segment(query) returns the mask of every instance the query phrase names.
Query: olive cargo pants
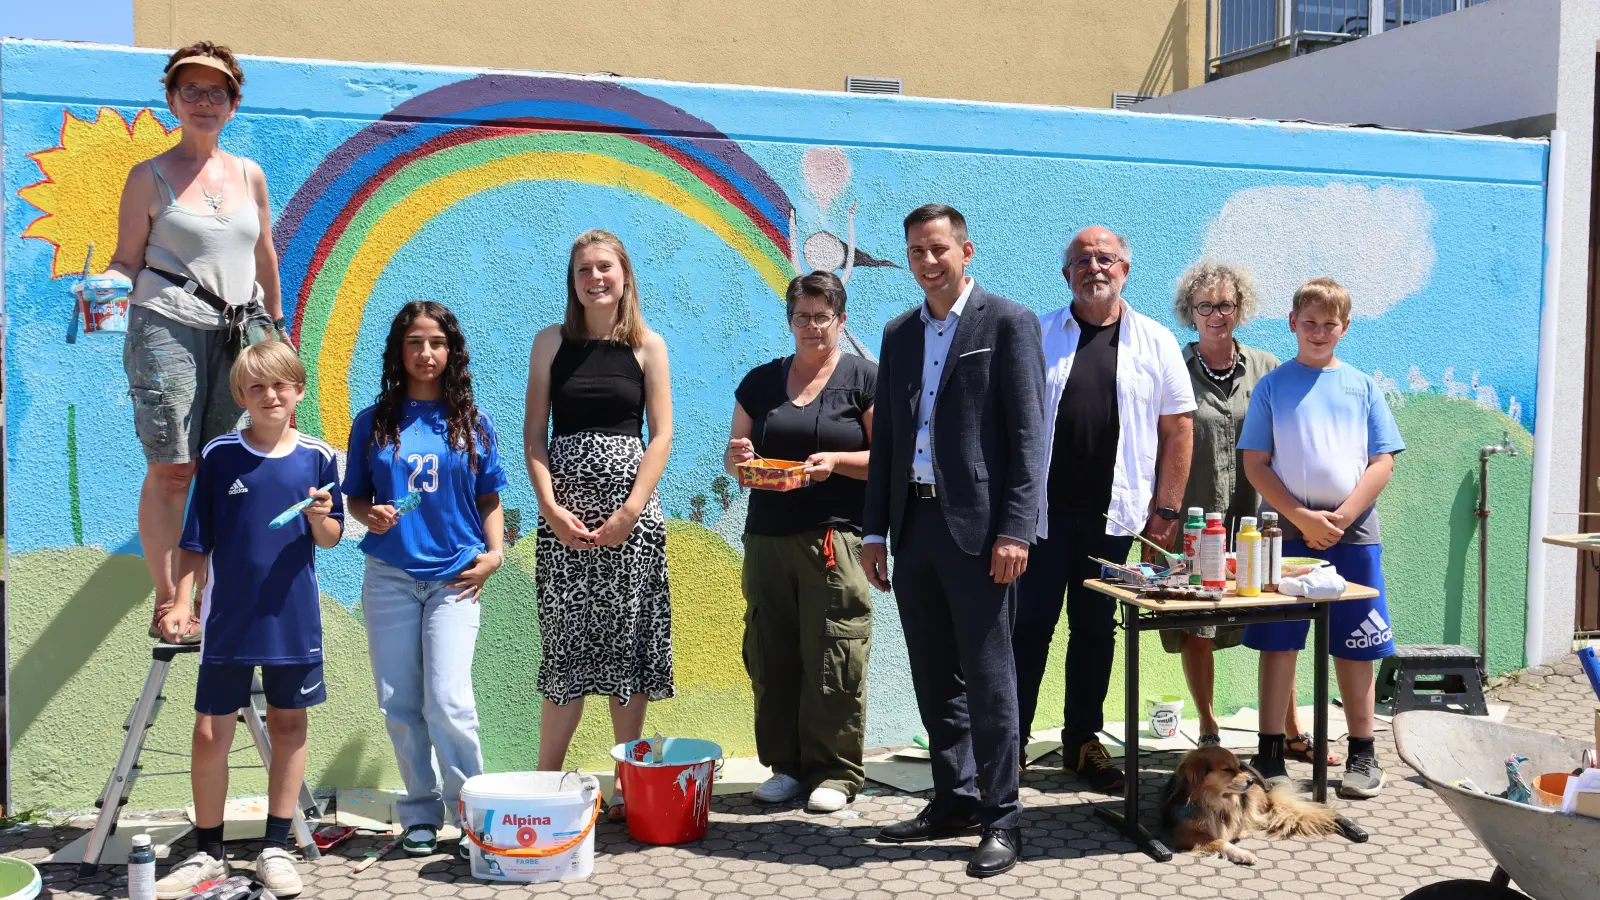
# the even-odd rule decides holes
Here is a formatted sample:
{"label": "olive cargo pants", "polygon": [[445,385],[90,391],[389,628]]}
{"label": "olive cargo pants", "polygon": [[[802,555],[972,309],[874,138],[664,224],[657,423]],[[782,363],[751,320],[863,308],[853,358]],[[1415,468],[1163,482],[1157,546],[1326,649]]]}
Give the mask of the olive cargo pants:
{"label": "olive cargo pants", "polygon": [[776,773],[794,777],[811,789],[828,786],[853,797],[862,788],[866,677],[870,648],[872,606],[869,586],[860,562],[861,537],[828,527],[786,536],[745,535],[742,583],[747,605],[743,654],[755,697],[755,734],[760,762]]}

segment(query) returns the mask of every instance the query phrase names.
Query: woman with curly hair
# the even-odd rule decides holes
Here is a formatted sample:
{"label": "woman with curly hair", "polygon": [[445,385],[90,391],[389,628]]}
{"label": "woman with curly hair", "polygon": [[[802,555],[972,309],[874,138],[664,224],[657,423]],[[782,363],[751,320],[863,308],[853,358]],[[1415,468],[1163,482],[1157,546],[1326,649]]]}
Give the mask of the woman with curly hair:
{"label": "woman with curly hair", "polygon": [[[537,684],[544,699],[540,729],[539,769],[561,771],[587,695],[609,696],[613,736],[620,743],[641,737],[647,702],[674,696],[665,520],[656,492],[671,446],[671,401],[666,344],[644,324],[631,260],[618,237],[596,229],[577,237],[569,256],[565,321],[540,330],[531,346],[524,429],[526,463],[540,507],[535,579],[543,652]],[[608,813],[613,820],[624,817],[623,798],[614,791]]]}
{"label": "woman with curly hair", "polygon": [[[1255,385],[1280,362],[1273,354],[1240,343],[1234,335],[1236,328],[1254,319],[1259,305],[1252,273],[1242,266],[1203,259],[1189,268],[1179,279],[1172,309],[1180,322],[1196,331],[1199,339],[1183,349],[1198,407],[1195,413],[1193,456],[1183,506],[1223,512],[1225,522],[1259,515],[1260,497],[1244,475],[1238,440]],[[1214,707],[1214,651],[1240,645],[1244,627],[1206,627],[1161,632],[1164,649],[1181,655],[1186,681],[1199,715],[1201,745],[1221,742]],[[1292,701],[1288,712],[1286,755],[1310,762],[1311,736],[1301,731]]]}
{"label": "woman with curly hair", "polygon": [[[462,782],[484,771],[472,679],[472,661],[480,620],[479,594],[488,578],[503,564],[503,515],[499,493],[506,485],[493,422],[475,404],[466,341],[455,316],[447,307],[433,301],[412,301],[394,317],[385,346],[381,384],[376,403],[359,414],[352,425],[344,485],[348,513],[369,529],[360,546],[367,555],[361,604],[377,694],[408,796],[396,805],[403,829],[402,848],[411,855],[432,855],[445,815],[455,816]],[[458,850],[465,857],[468,844],[463,839]]]}
{"label": "woman with curly hair", "polygon": [[[131,168],[120,198],[116,248],[106,274],[128,279],[130,310],[122,359],[134,408],[134,425],[147,465],[138,503],[138,528],[144,556],[155,586],[156,609],[150,632],[158,641],[166,639],[155,625],[175,603],[174,561],[191,484],[202,448],[215,437],[235,430],[243,411],[231,392],[228,373],[241,346],[285,332],[267,181],[258,163],[221,150],[221,133],[238,110],[245,75],[230,49],[203,40],[170,54],[161,79],[169,109],[182,127],[177,146]],[[176,640],[185,643],[199,642],[198,621],[191,621]]]}

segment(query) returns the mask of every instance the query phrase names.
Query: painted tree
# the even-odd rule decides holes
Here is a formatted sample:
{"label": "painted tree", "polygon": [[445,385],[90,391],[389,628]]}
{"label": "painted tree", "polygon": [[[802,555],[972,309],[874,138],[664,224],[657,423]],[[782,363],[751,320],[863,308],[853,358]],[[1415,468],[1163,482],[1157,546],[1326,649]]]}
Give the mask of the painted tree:
{"label": "painted tree", "polygon": [[723,510],[727,510],[733,501],[731,490],[732,482],[726,475],[719,475],[711,482],[712,489]]}
{"label": "painted tree", "polygon": [[698,494],[691,497],[690,502],[691,509],[690,514],[690,519],[696,523],[703,523],[705,515],[705,507],[707,500],[706,496],[702,494]]}

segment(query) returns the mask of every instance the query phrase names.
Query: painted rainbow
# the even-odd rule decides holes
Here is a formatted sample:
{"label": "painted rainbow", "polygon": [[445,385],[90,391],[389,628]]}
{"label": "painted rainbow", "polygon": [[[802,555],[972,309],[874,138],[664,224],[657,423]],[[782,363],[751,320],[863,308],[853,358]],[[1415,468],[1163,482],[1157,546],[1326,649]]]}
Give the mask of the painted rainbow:
{"label": "painted rainbow", "polygon": [[421,94],[403,103],[332,151],[290,200],[273,231],[280,254],[284,303],[309,373],[308,394],[317,400],[300,408],[296,425],[340,447],[347,443],[352,413],[348,385],[344,378],[321,380],[320,372],[349,372],[363,310],[381,273],[395,255],[427,222],[469,196],[509,183],[538,180],[569,181],[619,189],[660,202],[704,226],[743,257],[780,297],[794,272],[789,221],[792,205],[779,185],[735,143],[706,122],[664,102],[610,81],[496,74],[474,77]]}

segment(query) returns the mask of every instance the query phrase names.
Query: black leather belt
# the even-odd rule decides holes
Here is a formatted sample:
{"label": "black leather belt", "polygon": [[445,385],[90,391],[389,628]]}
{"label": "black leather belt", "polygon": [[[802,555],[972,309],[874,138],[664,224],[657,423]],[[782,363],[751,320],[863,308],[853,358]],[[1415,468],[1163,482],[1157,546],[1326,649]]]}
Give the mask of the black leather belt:
{"label": "black leather belt", "polygon": [[937,499],[937,494],[936,485],[931,483],[912,482],[910,485],[910,491],[909,496],[919,499]]}

